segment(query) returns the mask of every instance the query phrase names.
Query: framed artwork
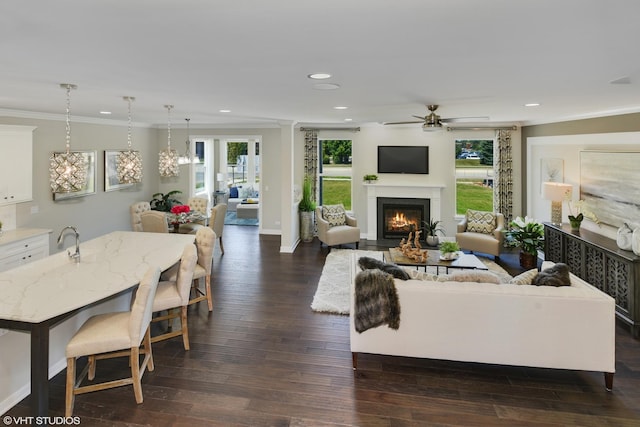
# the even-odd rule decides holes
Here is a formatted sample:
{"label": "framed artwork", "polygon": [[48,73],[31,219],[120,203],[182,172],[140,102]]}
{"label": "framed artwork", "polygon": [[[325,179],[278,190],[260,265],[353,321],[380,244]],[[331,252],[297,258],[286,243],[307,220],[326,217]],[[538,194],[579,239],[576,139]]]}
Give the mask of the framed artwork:
{"label": "framed artwork", "polygon": [[118,155],[121,150],[105,150],[104,155],[104,169],[105,173],[104,180],[104,190],[105,192],[118,190],[123,188],[127,188],[132,186],[135,184],[120,184],[117,173],[117,161]]}
{"label": "framed artwork", "polygon": [[640,152],[616,152],[594,151],[581,151],[580,156],[580,197],[601,222],[615,227],[619,227],[626,223],[638,224],[640,217],[640,187],[638,183],[640,176],[638,165],[640,161]]}
{"label": "framed artwork", "polygon": [[87,180],[85,186],[79,192],[65,193],[53,193],[53,200],[58,201],[81,197],[96,193],[96,173],[97,175],[96,166],[96,159],[97,153],[96,151],[74,150],[83,154],[87,165]]}

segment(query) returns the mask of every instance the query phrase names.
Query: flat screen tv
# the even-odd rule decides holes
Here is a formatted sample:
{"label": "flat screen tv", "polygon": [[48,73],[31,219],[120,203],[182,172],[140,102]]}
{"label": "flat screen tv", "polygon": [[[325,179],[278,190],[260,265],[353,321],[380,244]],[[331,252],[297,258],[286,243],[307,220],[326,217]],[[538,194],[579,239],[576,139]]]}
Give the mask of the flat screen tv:
{"label": "flat screen tv", "polygon": [[378,173],[418,174],[429,174],[429,155],[428,146],[378,146]]}

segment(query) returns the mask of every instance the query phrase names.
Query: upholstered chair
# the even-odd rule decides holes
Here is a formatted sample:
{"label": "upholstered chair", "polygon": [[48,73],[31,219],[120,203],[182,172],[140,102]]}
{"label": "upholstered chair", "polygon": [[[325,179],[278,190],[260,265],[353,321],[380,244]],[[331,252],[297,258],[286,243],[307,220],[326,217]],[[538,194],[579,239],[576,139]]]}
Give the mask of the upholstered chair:
{"label": "upholstered chair", "polygon": [[222,255],[224,255],[223,237],[223,233],[226,213],[227,211],[227,204],[221,203],[212,208],[210,216],[209,225],[213,230],[219,240],[220,247]]}
{"label": "upholstered chair", "polygon": [[342,205],[316,206],[316,220],[318,235],[321,244],[326,244],[330,251],[332,246],[355,243],[356,250],[359,246],[360,234],[360,229],[358,228],[356,218],[347,214]]}
{"label": "upholstered chair", "polygon": [[142,212],[140,215],[141,223],[143,232],[169,233],[167,218],[166,214],[163,212],[151,210],[150,211]]}
{"label": "upholstered chair", "polygon": [[151,211],[150,202],[138,202],[130,205],[130,213],[132,230],[138,232],[143,231],[141,221],[140,215],[142,212]]}
{"label": "upholstered chair", "polygon": [[491,212],[472,210],[468,210],[463,220],[457,226],[456,240],[462,250],[485,253],[492,255],[496,258],[499,258],[504,239],[504,228],[505,222],[503,214]]}
{"label": "upholstered chair", "polygon": [[[174,318],[180,318],[180,329],[174,330],[170,326],[169,331],[159,335],[152,336],[151,341],[153,343],[182,335],[184,350],[190,350],[187,317],[187,310],[192,283],[198,255],[194,244],[188,244],[185,248],[178,266],[177,271],[176,280],[172,281],[163,281],[159,282],[152,309],[154,313],[166,311],[166,314],[162,313],[153,318],[152,322],[168,321],[171,326]],[[202,229],[209,230],[207,227]]]}
{"label": "upholstered chair", "polygon": [[[213,252],[215,244],[216,236],[215,232],[209,227],[202,227],[196,232],[195,243],[197,251],[197,261],[193,272],[191,288],[193,289],[192,297],[188,301],[189,305],[197,303],[204,300],[207,300],[209,312],[213,309],[213,301],[211,291],[211,280]],[[161,280],[173,282],[177,281],[180,264],[177,264],[162,273]],[[200,287],[200,279],[205,278],[205,285],[204,292]]]}
{"label": "upholstered chair", "polygon": [[[149,328],[152,312],[153,301],[156,294],[160,272],[159,268],[150,268],[142,279],[138,288],[130,311],[101,314],[89,318],[72,337],[66,348],[67,367],[65,407],[65,417],[72,417],[75,395],[132,384],[136,401],[139,404],[143,402],[141,379],[147,368],[152,372],[154,369]],[[132,375],[127,378],[95,384],[80,386],[86,374],[91,382],[95,377],[96,364],[97,360],[128,356]],[[76,383],[76,359],[83,356],[88,356],[88,363]],[[144,343],[144,357],[141,364],[139,359],[141,343]]]}
{"label": "upholstered chair", "polygon": [[[188,199],[187,205],[190,207],[191,211],[195,211],[201,214],[205,217],[207,217],[208,212],[208,199],[203,197],[193,197]],[[194,221],[203,225],[207,225],[204,219],[201,221]]]}

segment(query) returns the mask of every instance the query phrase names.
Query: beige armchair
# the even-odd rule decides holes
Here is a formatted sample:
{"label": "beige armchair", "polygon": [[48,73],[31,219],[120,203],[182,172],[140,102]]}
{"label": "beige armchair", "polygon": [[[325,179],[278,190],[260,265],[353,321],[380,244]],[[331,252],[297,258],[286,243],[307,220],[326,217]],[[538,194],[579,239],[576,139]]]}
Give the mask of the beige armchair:
{"label": "beige armchair", "polygon": [[[342,223],[339,205],[331,206],[316,206],[316,221],[319,239],[321,244],[326,244],[330,250],[332,246],[340,245],[350,243],[354,243],[357,250],[360,238],[360,230],[357,226],[357,222],[356,218],[349,215],[342,209],[344,216],[344,223]],[[333,209],[335,211],[331,214],[331,218],[325,218],[323,215],[323,208],[325,212],[329,209]]]}
{"label": "beige armchair", "polygon": [[462,250],[475,251],[492,255],[498,259],[503,246],[504,234],[504,218],[503,214],[490,212],[468,210],[464,218],[457,226],[456,240]]}
{"label": "beige armchair", "polygon": [[226,213],[227,211],[227,204],[223,203],[219,203],[211,209],[209,225],[213,230],[215,234],[219,240],[220,248],[222,255],[224,255],[223,237],[223,233]]}

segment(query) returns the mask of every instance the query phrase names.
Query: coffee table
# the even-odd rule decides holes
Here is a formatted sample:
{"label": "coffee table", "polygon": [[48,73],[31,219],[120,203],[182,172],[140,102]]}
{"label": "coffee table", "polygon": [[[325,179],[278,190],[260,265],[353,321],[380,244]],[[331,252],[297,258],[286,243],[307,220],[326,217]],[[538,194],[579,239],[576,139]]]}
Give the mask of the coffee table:
{"label": "coffee table", "polygon": [[439,274],[439,268],[444,267],[447,274],[450,268],[488,270],[488,267],[473,254],[466,254],[460,251],[458,258],[454,260],[444,260],[440,259],[441,254],[439,250],[425,250],[428,256],[426,262],[417,261],[405,256],[398,248],[391,248],[383,254],[385,259],[398,265],[407,266],[424,267],[425,271],[427,266],[434,266]]}

